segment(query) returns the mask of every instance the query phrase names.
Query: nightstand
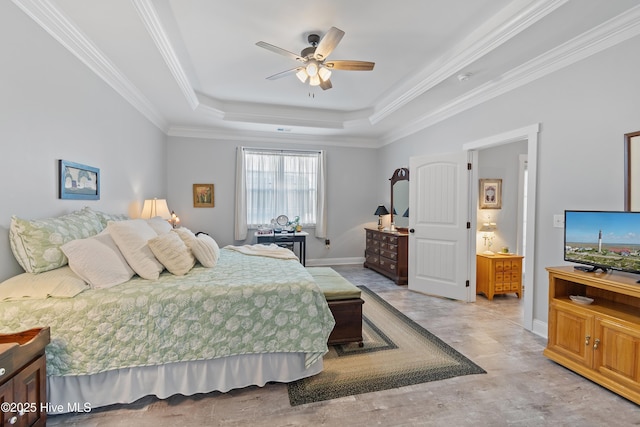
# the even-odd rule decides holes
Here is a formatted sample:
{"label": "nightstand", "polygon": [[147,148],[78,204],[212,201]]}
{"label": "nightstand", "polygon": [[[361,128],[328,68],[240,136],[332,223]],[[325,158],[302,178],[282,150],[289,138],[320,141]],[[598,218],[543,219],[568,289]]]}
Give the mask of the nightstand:
{"label": "nightstand", "polygon": [[46,426],[46,407],[47,403],[46,390],[46,370],[45,347],[50,341],[50,329],[46,327],[10,334],[0,334],[0,402],[9,406],[0,411],[0,425],[33,426]]}
{"label": "nightstand", "polygon": [[496,294],[516,293],[517,297],[521,299],[522,291],[522,262],[523,256],[512,254],[496,254],[491,255],[481,254],[477,254],[476,277],[476,294],[482,293],[491,301]]}

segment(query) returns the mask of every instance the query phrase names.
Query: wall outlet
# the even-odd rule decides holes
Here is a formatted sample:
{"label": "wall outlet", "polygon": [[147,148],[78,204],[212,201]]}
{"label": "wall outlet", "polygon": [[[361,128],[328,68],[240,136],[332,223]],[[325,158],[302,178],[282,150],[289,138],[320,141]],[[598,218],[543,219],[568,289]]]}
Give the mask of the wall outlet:
{"label": "wall outlet", "polygon": [[329,249],[330,247],[330,241],[329,239],[325,239],[325,245],[326,249]]}
{"label": "wall outlet", "polygon": [[553,227],[558,228],[564,228],[564,215],[557,215],[557,214],[553,216]]}

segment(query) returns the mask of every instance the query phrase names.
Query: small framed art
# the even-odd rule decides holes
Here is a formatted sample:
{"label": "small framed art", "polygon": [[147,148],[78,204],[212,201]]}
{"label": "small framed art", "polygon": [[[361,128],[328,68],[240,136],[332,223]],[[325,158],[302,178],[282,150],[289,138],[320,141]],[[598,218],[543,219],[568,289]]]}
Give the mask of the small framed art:
{"label": "small framed art", "polygon": [[502,200],[501,199],[501,195],[502,179],[480,179],[479,196],[479,205],[480,209],[501,209]]}
{"label": "small framed art", "polygon": [[65,199],[88,200],[100,200],[100,170],[97,168],[64,160],[59,160],[59,199]]}
{"label": "small framed art", "polygon": [[193,199],[194,207],[214,207],[214,184],[193,184]]}

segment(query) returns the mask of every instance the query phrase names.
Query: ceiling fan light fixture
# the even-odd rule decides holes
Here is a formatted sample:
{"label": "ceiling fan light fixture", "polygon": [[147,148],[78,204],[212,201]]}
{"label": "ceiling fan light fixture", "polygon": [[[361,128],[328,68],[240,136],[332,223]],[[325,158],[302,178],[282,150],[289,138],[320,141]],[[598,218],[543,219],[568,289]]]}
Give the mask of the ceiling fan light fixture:
{"label": "ceiling fan light fixture", "polygon": [[305,83],[308,77],[306,70],[303,68],[302,68],[296,73],[296,77],[303,83]]}
{"label": "ceiling fan light fixture", "polygon": [[327,81],[331,76],[331,74],[332,74],[330,70],[324,67],[321,67],[318,72],[319,76],[323,81]]}
{"label": "ceiling fan light fixture", "polygon": [[316,86],[320,85],[321,81],[320,82],[320,77],[316,74],[317,75],[310,76],[310,79],[309,84],[312,86]]}
{"label": "ceiling fan light fixture", "polygon": [[318,65],[315,61],[311,61],[306,67],[306,72],[310,78],[311,77],[317,76],[319,69]]}

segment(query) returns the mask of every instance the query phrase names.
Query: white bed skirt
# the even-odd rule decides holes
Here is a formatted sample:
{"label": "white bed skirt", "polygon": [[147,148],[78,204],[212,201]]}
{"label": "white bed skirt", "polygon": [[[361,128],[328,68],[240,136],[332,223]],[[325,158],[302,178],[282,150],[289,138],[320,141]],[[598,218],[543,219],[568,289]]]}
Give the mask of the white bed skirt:
{"label": "white bed skirt", "polygon": [[174,363],[163,365],[120,369],[92,375],[76,376],[47,376],[47,396],[50,415],[78,411],[85,411],[113,404],[131,403],[147,395],[153,395],[163,399],[175,394],[190,395],[215,391],[223,392],[252,385],[263,386],[268,382],[289,382],[317,374],[323,370],[323,362],[322,358],[308,368],[304,367],[304,353],[268,353],[253,355],[243,355],[211,360]]}

